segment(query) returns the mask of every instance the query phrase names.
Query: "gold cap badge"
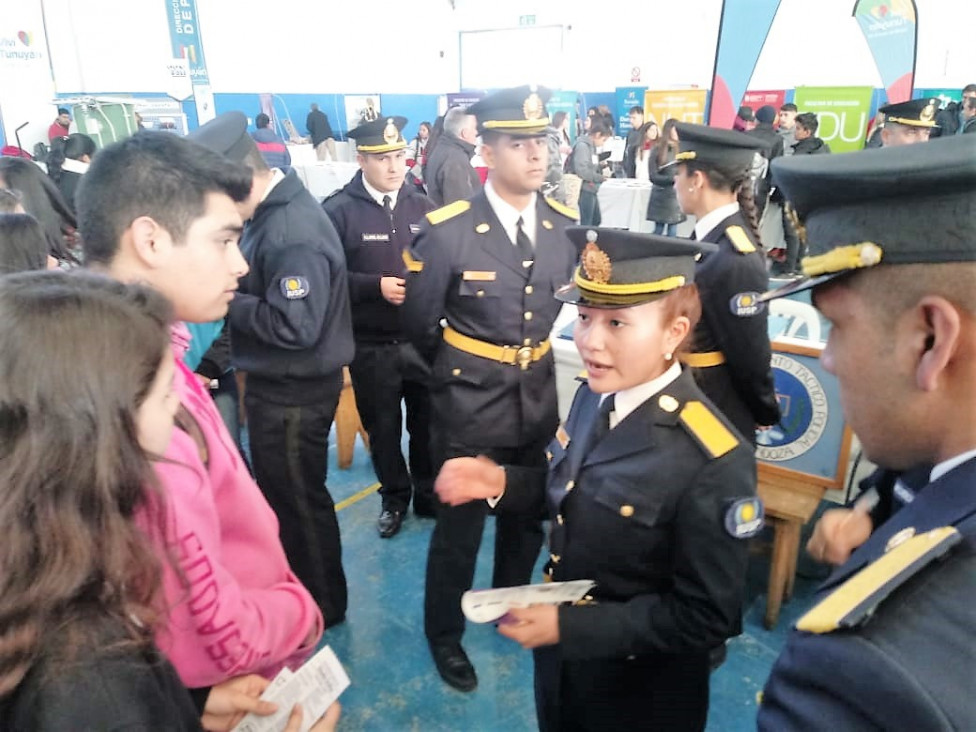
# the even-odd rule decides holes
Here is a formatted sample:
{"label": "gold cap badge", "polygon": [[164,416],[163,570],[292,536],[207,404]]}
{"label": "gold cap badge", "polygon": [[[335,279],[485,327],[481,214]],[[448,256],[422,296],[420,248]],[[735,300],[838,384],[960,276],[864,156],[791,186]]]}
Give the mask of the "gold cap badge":
{"label": "gold cap badge", "polygon": [[398,142],[400,136],[397,128],[392,118],[388,118],[383,134],[383,138],[386,143],[391,144]]}
{"label": "gold cap badge", "polygon": [[612,265],[608,255],[596,245],[597,231],[589,230],[586,235],[588,242],[584,248],[581,257],[582,266],[587,278],[593,282],[600,284],[606,284],[610,281],[612,270]]}
{"label": "gold cap badge", "polygon": [[936,111],[935,104],[935,100],[930,100],[920,113],[919,116],[920,121],[928,122],[934,119]]}
{"label": "gold cap badge", "polygon": [[526,120],[534,120],[543,118],[544,105],[541,99],[537,93],[532,92],[526,99],[523,105],[523,113]]}

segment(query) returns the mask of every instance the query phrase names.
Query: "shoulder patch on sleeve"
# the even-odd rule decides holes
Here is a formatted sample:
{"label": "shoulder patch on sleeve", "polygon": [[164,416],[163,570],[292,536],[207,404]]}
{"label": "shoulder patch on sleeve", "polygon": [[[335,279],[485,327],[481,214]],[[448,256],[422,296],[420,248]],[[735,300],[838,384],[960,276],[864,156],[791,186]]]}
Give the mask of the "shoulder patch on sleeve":
{"label": "shoulder patch on sleeve", "polygon": [[795,626],[799,630],[817,634],[829,633],[839,629],[855,627],[870,617],[876,607],[899,587],[962,540],[962,536],[956,528],[949,526],[936,529],[914,536],[895,547],[848,579],[802,617]]}
{"label": "shoulder patch on sleeve", "polygon": [[552,209],[575,222],[580,221],[580,215],[578,211],[552,198],[544,198],[546,202]]}
{"label": "shoulder patch on sleeve", "polygon": [[697,401],[688,401],[680,412],[680,421],[687,431],[712,458],[718,458],[728,453],[739,444],[739,440],[704,403]]}
{"label": "shoulder patch on sleeve", "polygon": [[755,252],[756,248],[746,232],[741,226],[736,225],[732,225],[725,228],[725,233],[736,250],[741,253],[748,253]]}
{"label": "shoulder patch on sleeve", "polygon": [[471,205],[469,201],[465,200],[460,200],[434,210],[426,214],[426,218],[431,225],[437,225],[457,216],[470,209]]}
{"label": "shoulder patch on sleeve", "polygon": [[415,259],[409,249],[404,249],[402,253],[402,258],[406,267],[409,272],[417,273],[423,271],[423,262]]}
{"label": "shoulder patch on sleeve", "polygon": [[307,279],[299,276],[286,276],[281,279],[280,284],[281,294],[288,300],[304,299],[309,293],[310,287]]}

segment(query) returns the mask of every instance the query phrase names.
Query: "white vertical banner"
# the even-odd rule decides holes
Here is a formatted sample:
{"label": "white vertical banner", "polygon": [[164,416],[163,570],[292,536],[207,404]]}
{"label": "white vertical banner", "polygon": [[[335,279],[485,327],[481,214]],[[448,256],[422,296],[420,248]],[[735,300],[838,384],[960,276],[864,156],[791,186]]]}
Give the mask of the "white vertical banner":
{"label": "white vertical banner", "polygon": [[5,144],[16,145],[16,129],[26,123],[19,133],[22,147],[30,152],[36,142],[47,142],[47,129],[56,117],[56,106],[53,102],[55,90],[44,27],[43,12],[40,0],[19,0],[15,2],[4,2],[0,20],[0,114],[2,118]]}

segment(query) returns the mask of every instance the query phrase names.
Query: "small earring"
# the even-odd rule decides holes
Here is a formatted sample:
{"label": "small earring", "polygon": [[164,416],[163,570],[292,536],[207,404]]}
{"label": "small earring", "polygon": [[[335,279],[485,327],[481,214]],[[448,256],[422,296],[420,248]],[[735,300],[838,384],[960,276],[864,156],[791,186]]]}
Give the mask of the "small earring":
{"label": "small earring", "polygon": [[688,192],[693,193],[695,190],[695,188],[693,187],[689,187],[688,190]]}
{"label": "small earring", "polygon": [[666,361],[671,361],[674,355],[670,352],[664,354],[664,357]]}

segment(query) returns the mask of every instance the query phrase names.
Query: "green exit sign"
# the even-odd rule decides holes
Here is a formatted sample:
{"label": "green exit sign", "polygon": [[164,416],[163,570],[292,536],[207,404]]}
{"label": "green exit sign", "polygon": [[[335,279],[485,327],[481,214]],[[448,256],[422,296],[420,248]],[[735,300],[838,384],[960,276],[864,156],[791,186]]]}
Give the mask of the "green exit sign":
{"label": "green exit sign", "polygon": [[531,26],[535,25],[536,21],[536,15],[520,15],[519,18],[519,26]]}

